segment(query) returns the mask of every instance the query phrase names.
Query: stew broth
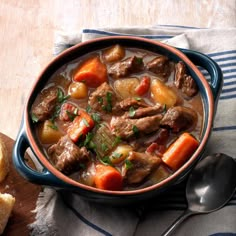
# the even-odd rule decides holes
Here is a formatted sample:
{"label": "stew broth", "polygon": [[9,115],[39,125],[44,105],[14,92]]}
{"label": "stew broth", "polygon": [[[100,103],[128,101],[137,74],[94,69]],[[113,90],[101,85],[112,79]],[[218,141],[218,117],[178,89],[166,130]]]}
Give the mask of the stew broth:
{"label": "stew broth", "polygon": [[196,149],[200,140],[203,120],[203,104],[196,84],[188,72],[183,62],[176,63],[161,55],[140,49],[132,48],[125,48],[119,45],[115,45],[106,49],[87,54],[69,63],[58,70],[49,80],[47,84],[37,97],[31,108],[31,114],[37,138],[45,154],[49,160],[59,171],[84,184],[107,190],[128,190],[140,188],[157,183],[168,177],[185,163],[189,159]]}

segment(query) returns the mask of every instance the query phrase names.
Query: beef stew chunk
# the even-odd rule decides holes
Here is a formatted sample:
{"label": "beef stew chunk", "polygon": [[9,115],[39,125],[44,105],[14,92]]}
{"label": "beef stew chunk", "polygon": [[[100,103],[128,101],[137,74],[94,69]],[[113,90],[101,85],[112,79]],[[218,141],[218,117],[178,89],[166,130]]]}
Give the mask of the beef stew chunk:
{"label": "beef stew chunk", "polygon": [[187,75],[186,68],[185,64],[182,62],[178,62],[175,67],[175,79],[174,83],[177,88],[183,90],[181,91],[189,97],[192,97],[197,94],[198,90],[197,84],[196,83],[190,75]]}
{"label": "beef stew chunk", "polygon": [[166,79],[170,76],[172,69],[172,67],[169,60],[166,56],[161,56],[157,57],[147,63],[146,68],[148,70],[165,79]]}
{"label": "beef stew chunk", "polygon": [[184,130],[194,129],[196,124],[197,124],[197,116],[196,112],[192,109],[187,107],[180,106],[176,106],[169,109],[160,122],[160,126],[168,128],[172,130],[172,132],[177,133]]}
{"label": "beef stew chunk", "polygon": [[83,165],[87,163],[89,160],[89,153],[85,146],[80,148],[75,144],[74,144],[68,136],[64,136],[55,144],[50,147],[48,151],[50,155],[50,160],[58,170],[67,175],[69,175],[73,173],[83,167]]}
{"label": "beef stew chunk", "polygon": [[137,73],[143,70],[144,68],[144,66],[143,59],[139,57],[133,56],[132,56],[120,62],[118,62],[113,65],[109,68],[108,73],[111,77],[115,78],[119,78],[126,77],[133,73]]}
{"label": "beef stew chunk", "polygon": [[88,103],[91,106],[92,110],[104,113],[111,113],[113,108],[115,104],[117,99],[116,95],[111,87],[105,82],[102,84],[90,95]]}
{"label": "beef stew chunk", "polygon": [[110,124],[112,131],[113,134],[120,137],[125,140],[130,138],[136,136],[136,137],[143,134],[148,134],[158,130],[160,121],[163,117],[162,114],[157,114],[159,115],[148,116],[137,119],[135,119],[127,118],[127,115],[115,117],[112,117],[111,123]]}
{"label": "beef stew chunk", "polygon": [[[54,167],[66,175],[82,184],[98,188],[106,185],[99,169],[109,170],[108,178],[110,175],[118,179],[121,184],[111,189],[128,190],[139,189],[159,182],[172,175],[171,160],[175,161],[178,156],[171,157],[165,163],[165,155],[170,146],[184,133],[188,133],[198,141],[201,137],[201,129],[203,117],[203,107],[200,95],[196,84],[187,71],[183,62],[175,63],[165,56],[141,49],[127,48],[120,45],[115,46],[89,53],[71,62],[54,73],[34,102],[30,112],[32,116],[34,130],[37,141],[48,159]],[[102,63],[102,68],[107,68],[105,73],[106,81],[97,83],[96,79],[100,78],[95,71],[102,71],[98,68],[101,63],[92,63],[95,54]],[[75,81],[73,74],[79,68],[83,79]],[[186,160],[191,159],[191,154],[186,154]],[[166,173],[163,178],[163,170],[160,166],[164,167]],[[161,85],[153,86],[162,79]],[[172,74],[175,65],[175,76]],[[172,97],[177,101],[171,102]],[[109,183],[114,182],[108,179]],[[42,127],[46,127],[42,132]]]}
{"label": "beef stew chunk", "polygon": [[159,166],[161,162],[161,160],[159,157],[150,155],[151,154],[135,152],[130,152],[130,154],[127,159],[127,161],[124,165],[122,173],[124,177],[124,181],[128,184],[137,184],[143,181],[147,176],[151,174],[151,172]]}
{"label": "beef stew chunk", "polygon": [[52,113],[58,101],[58,88],[54,87],[49,87],[51,88],[44,89],[40,95],[39,94],[39,99],[34,103],[31,110],[31,114],[38,120],[36,121],[43,121],[47,119]]}

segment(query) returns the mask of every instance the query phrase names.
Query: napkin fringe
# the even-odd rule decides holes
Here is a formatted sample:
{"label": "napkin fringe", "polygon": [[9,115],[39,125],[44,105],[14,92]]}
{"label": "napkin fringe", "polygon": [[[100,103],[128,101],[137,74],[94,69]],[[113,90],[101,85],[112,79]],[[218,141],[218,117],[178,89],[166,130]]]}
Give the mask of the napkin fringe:
{"label": "napkin fringe", "polygon": [[[36,214],[35,220],[36,221],[31,224],[27,225],[30,231],[30,235],[33,236],[43,235],[52,236],[58,236],[58,230],[55,223],[51,217],[51,215],[47,209],[47,207],[50,203],[55,204],[57,195],[54,190],[45,188],[41,193],[40,191],[36,204],[36,208],[31,212]],[[40,213],[40,214],[37,213],[41,212]]]}

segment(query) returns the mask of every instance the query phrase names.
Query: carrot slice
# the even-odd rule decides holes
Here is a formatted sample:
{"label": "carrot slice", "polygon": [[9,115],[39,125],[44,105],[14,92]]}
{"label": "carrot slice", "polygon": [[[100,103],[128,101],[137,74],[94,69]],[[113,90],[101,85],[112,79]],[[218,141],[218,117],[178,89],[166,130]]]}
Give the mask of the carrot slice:
{"label": "carrot slice", "polygon": [[148,92],[148,91],[150,87],[150,81],[151,81],[149,77],[148,76],[144,76],[141,80],[141,81],[138,87],[136,87],[135,91],[137,94],[137,95],[141,96]]}
{"label": "carrot slice", "polygon": [[162,159],[164,163],[170,167],[171,169],[175,171],[181,167],[191,156],[197,148],[199,144],[199,143],[191,134],[187,133],[183,133],[174,143],[170,145],[170,146],[167,150],[163,155]]}
{"label": "carrot slice", "polygon": [[95,124],[92,118],[89,114],[84,111],[80,110],[79,112],[79,116],[76,116],[73,121],[71,125],[68,129],[67,132],[72,141],[76,143],[83,134],[84,136],[93,128]]}
{"label": "carrot slice", "polygon": [[100,189],[109,190],[122,190],[123,180],[122,176],[121,176],[120,172],[113,167],[100,164],[99,163],[96,167],[96,173],[94,178],[95,186]]}
{"label": "carrot slice", "polygon": [[107,69],[105,65],[100,60],[98,56],[90,58],[83,63],[78,69],[75,73],[73,79],[77,82],[84,82],[87,86],[92,87],[97,87],[102,84],[102,83],[107,81]]}

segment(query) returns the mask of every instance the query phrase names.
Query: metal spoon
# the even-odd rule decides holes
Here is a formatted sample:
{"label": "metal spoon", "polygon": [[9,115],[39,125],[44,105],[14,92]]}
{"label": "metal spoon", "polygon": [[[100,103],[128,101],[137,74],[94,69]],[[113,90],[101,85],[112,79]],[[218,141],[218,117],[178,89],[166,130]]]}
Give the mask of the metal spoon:
{"label": "metal spoon", "polygon": [[224,154],[215,154],[206,157],[196,165],[189,177],[186,188],[186,196],[188,204],[188,208],[177,219],[161,236],[167,236],[171,234],[177,226],[181,223],[188,217],[192,215],[204,213],[209,213],[217,210],[224,206],[232,197],[236,189],[236,163],[233,158],[228,156]]}

